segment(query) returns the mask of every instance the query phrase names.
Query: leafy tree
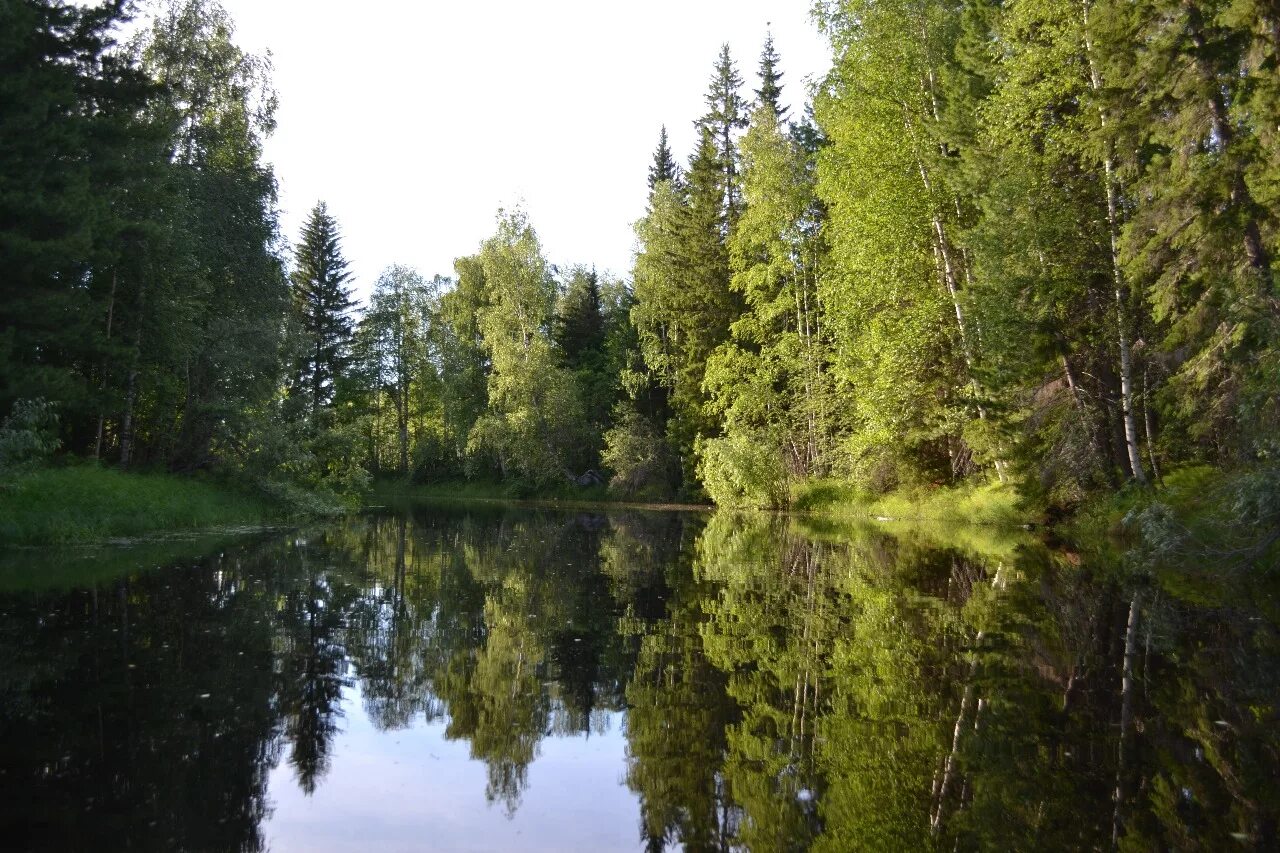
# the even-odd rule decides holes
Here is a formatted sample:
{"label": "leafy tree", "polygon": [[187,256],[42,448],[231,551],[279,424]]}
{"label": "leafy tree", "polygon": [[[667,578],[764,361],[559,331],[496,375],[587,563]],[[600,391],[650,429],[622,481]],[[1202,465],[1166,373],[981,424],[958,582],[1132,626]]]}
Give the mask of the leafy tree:
{"label": "leafy tree", "polygon": [[826,24],[839,58],[828,93],[817,104],[817,115],[831,143],[819,151],[817,192],[827,206],[832,263],[820,294],[835,345],[833,369],[848,389],[855,426],[851,449],[857,471],[871,483],[881,467],[893,472],[888,478],[945,477],[961,472],[968,452],[958,444],[968,401],[960,396],[974,351],[974,332],[965,322],[963,301],[964,265],[955,245],[956,203],[935,164],[947,154],[933,137],[936,92],[930,86],[953,46],[955,15],[949,7],[903,3],[880,4],[840,3],[828,7]]}
{"label": "leafy tree", "polygon": [[491,366],[488,381],[488,410],[472,428],[468,447],[473,452],[485,450],[493,453],[503,476],[514,475],[533,485],[545,485],[565,476],[570,455],[580,441],[581,403],[571,374],[558,364],[551,337],[555,288],[537,238],[522,211],[499,214],[497,233],[482,244],[480,258],[490,302],[479,314],[479,328]]}
{"label": "leafy tree", "polygon": [[478,254],[455,259],[456,277],[452,287],[441,295],[438,322],[432,326],[438,339],[434,347],[440,352],[444,441],[449,459],[446,469],[459,474],[466,459],[468,439],[472,428],[487,406],[487,378],[491,368],[479,322],[481,311],[491,302],[483,265]]}
{"label": "leafy tree", "polygon": [[[245,53],[234,44],[234,26],[223,8],[208,0],[191,0],[164,8],[140,44],[141,65],[167,92],[157,114],[172,130],[173,190],[182,201],[174,211],[179,230],[173,235],[168,257],[151,259],[149,269],[158,272],[155,289],[137,288],[136,301],[146,312],[153,308],[165,313],[138,316],[131,333],[139,359],[147,350],[163,347],[166,358],[150,376],[129,370],[121,426],[121,461],[128,463],[138,435],[177,468],[210,464],[218,448],[234,445],[242,414],[272,397],[279,386],[281,335],[289,297],[277,248],[275,176],[261,161],[264,139],[274,128],[275,95],[270,84],[270,63]],[[143,380],[148,384],[145,409],[139,409]],[[167,432],[174,423],[179,424],[176,435]]]}
{"label": "leafy tree", "polygon": [[430,327],[437,314],[439,280],[429,283],[415,271],[405,266],[395,265],[386,269],[375,283],[367,312],[362,319],[363,332],[371,341],[366,350],[366,369],[374,381],[373,392],[388,394],[394,413],[399,472],[406,474],[410,471],[411,426],[416,426],[414,439],[422,442],[424,422],[429,409],[433,421],[438,422],[435,411],[439,398],[439,379],[431,348],[432,333]]}

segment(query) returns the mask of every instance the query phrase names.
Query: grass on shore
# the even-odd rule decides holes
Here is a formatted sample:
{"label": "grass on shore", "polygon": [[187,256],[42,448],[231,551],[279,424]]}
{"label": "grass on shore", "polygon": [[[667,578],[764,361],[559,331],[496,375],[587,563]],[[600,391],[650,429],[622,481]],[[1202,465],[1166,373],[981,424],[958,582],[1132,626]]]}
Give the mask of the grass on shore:
{"label": "grass on shore", "polygon": [[980,525],[1021,526],[1032,521],[1031,514],[1020,507],[1020,497],[1014,488],[997,484],[970,486],[903,489],[878,496],[869,494],[848,483],[834,480],[822,480],[803,484],[796,489],[791,508],[795,511],[817,513],[843,518],[867,518],[896,521]]}
{"label": "grass on shore", "polygon": [[265,499],[215,482],[161,473],[129,473],[87,465],[46,469],[16,474],[0,482],[0,545],[44,545],[78,543],[113,537],[134,536],[155,531],[251,524],[276,519],[286,514]]}

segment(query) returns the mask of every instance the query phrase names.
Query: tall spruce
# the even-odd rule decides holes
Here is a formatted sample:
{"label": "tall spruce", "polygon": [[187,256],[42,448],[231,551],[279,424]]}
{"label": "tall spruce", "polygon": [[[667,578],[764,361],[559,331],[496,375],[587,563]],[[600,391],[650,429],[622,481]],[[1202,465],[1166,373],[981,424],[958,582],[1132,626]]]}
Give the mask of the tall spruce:
{"label": "tall spruce", "polygon": [[300,335],[295,375],[295,389],[305,395],[310,422],[315,427],[320,411],[332,405],[336,381],[347,365],[354,324],[350,313],[355,305],[348,283],[351,278],[347,262],[342,256],[338,226],[321,200],[312,210],[303,226],[300,243],[296,250],[296,266],[292,277],[295,314],[299,325]]}
{"label": "tall spruce", "polygon": [[726,236],[741,212],[741,192],[739,170],[738,138],[748,123],[747,105],[741,93],[742,81],[730,52],[729,45],[724,43],[717,59],[705,99],[709,111],[695,124],[708,131],[712,140],[722,205],[723,232]]}
{"label": "tall spruce", "polygon": [[678,167],[674,159],[669,145],[667,129],[663,124],[660,133],[658,145],[653,156],[653,160],[648,173],[648,185],[651,192],[655,189],[660,182],[667,181],[673,182],[678,180]]}
{"label": "tall spruce", "polygon": [[1147,0],[1132,10],[1136,38],[1109,38],[1101,45],[1125,90],[1134,94],[1115,112],[1124,118],[1131,137],[1120,150],[1136,153],[1126,172],[1136,176],[1134,196],[1142,201],[1125,226],[1122,248],[1126,272],[1136,284],[1144,284],[1163,345],[1156,371],[1171,374],[1165,394],[1170,425],[1183,434],[1180,444],[1202,456],[1250,456],[1257,426],[1242,429],[1249,416],[1250,387],[1257,379],[1258,358],[1280,331],[1280,300],[1276,296],[1272,251],[1265,234],[1276,226],[1276,209],[1260,201],[1254,188],[1263,185],[1267,152],[1259,137],[1260,117],[1241,107],[1255,83],[1247,72],[1248,28],[1232,24],[1216,0]]}
{"label": "tall spruce", "polygon": [[779,123],[785,123],[789,110],[781,102],[782,87],[781,80],[784,74],[778,69],[779,57],[775,49],[772,33],[767,33],[759,64],[760,88],[755,90],[757,105],[768,106],[777,117]]}

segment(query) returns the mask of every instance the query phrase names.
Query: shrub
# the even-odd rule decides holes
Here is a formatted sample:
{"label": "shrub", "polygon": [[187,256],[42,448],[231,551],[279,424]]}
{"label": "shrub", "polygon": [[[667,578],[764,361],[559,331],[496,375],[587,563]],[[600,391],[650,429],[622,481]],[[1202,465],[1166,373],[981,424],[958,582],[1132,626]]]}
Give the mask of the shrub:
{"label": "shrub", "polygon": [[36,467],[45,462],[59,448],[58,429],[58,417],[55,404],[40,398],[32,400],[17,400],[9,414],[0,425],[0,470]]}
{"label": "shrub", "polygon": [[646,496],[666,496],[671,490],[673,464],[666,441],[657,432],[649,421],[633,409],[621,406],[615,410],[615,425],[604,434],[605,446],[601,456],[604,466],[613,473],[608,486],[612,493],[623,497]]}
{"label": "shrub", "polygon": [[764,433],[748,433],[707,440],[699,444],[699,475],[708,494],[717,505],[726,506],[769,508],[785,508],[789,501],[788,481],[784,457],[774,442]]}

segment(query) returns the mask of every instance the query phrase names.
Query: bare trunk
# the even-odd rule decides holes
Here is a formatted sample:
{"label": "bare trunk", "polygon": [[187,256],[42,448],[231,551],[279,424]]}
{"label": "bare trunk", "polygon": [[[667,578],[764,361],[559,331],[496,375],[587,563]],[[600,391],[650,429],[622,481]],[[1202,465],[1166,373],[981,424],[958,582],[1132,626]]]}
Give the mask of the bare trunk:
{"label": "bare trunk", "polygon": [[1122,670],[1120,732],[1119,735],[1117,769],[1114,796],[1115,805],[1113,819],[1112,848],[1117,847],[1121,828],[1122,810],[1124,799],[1124,776],[1126,765],[1127,736],[1132,717],[1133,665],[1136,651],[1137,629],[1140,611],[1140,593],[1135,592],[1131,601],[1127,625]]}
{"label": "bare trunk", "polygon": [[408,406],[405,392],[401,388],[401,398],[397,407],[398,431],[400,458],[400,468],[402,473],[407,473],[409,469],[408,452]]}
{"label": "bare trunk", "polygon": [[[973,372],[974,361],[961,300],[959,299],[956,274],[952,263],[950,247],[946,239],[945,230],[939,217],[935,215],[932,220],[937,258],[940,266],[944,283],[952,302],[964,360],[971,388],[975,396],[975,407],[980,420],[985,421],[987,417],[984,407],[977,400],[980,390]],[[996,459],[994,465],[999,480],[1002,484],[1007,481],[1004,460]],[[922,164],[920,168],[921,175],[928,190],[928,177]]]}
{"label": "bare trunk", "polygon": [[[111,343],[115,297],[117,287],[117,272],[113,269],[111,290],[109,297],[105,336],[106,342]],[[96,429],[94,446],[91,457],[96,460],[100,459],[105,425],[105,413],[100,407]],[[100,392],[105,393],[110,364],[104,362],[100,388]]]}
{"label": "bare trunk", "polygon": [[133,348],[129,370],[127,375],[124,413],[122,418],[121,431],[120,465],[126,469],[132,461],[134,438],[134,411],[137,393],[138,363],[140,356],[142,332],[142,316],[146,293],[145,282],[139,288],[139,315],[134,333]]}
{"label": "bare trunk", "polygon": [[1144,420],[1145,435],[1149,459],[1151,466],[1153,478],[1160,483],[1160,473],[1156,457],[1154,441],[1155,432],[1153,422],[1149,400],[1149,370],[1143,369],[1143,388],[1142,397]]}
{"label": "bare trunk", "polygon": [[[1120,246],[1119,192],[1116,172],[1113,140],[1106,138],[1103,159],[1111,263],[1114,289],[1120,364],[1122,414],[1127,456],[1133,479],[1141,485],[1147,485],[1147,480],[1140,456],[1134,411],[1131,346],[1128,335],[1129,320],[1127,306],[1128,292],[1121,265]],[[1095,61],[1089,29],[1089,0],[1083,0],[1084,45],[1088,59],[1091,88],[1096,95],[1102,90],[1102,80]],[[1105,109],[1099,106],[1100,125],[1105,136],[1109,125]]]}
{"label": "bare trunk", "polygon": [[124,413],[122,418],[120,452],[120,466],[126,468],[131,464],[134,433],[133,419],[136,394],[137,369],[135,364],[130,369],[127,375]]}

